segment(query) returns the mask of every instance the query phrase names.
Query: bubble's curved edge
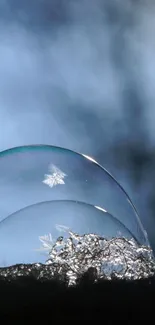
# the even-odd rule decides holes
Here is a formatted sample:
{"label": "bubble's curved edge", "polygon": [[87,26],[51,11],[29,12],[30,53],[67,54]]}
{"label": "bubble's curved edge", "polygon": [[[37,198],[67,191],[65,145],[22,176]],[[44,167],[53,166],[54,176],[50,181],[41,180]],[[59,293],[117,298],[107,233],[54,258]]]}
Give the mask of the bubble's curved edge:
{"label": "bubble's curved edge", "polygon": [[123,187],[115,178],[110,172],[96,161],[91,157],[87,156],[89,155],[81,154],[83,156],[87,159],[94,163],[99,167],[104,170],[105,174],[106,172],[110,178],[114,180],[114,183],[115,181],[117,185],[124,194],[126,197],[128,202],[131,206],[135,213],[135,215],[141,230],[143,233],[145,237],[145,245],[149,247],[151,247],[148,237],[148,235],[145,229],[144,228],[139,216],[138,212],[135,206],[130,198],[128,194]]}
{"label": "bubble's curved edge", "polygon": [[36,203],[20,209],[15,212],[14,212],[5,218],[0,221],[0,227],[1,225],[1,224],[5,224],[5,222],[7,222],[12,218],[18,214],[18,215],[26,210],[28,210],[34,207],[48,204],[57,203],[74,203],[91,207],[102,212],[102,213],[106,214],[112,218],[116,223],[122,227],[130,234],[131,238],[133,238],[137,244],[140,244],[136,238],[130,230],[118,219],[110,213],[102,208],[97,206],[92,205],[88,203],[80,201],[68,200],[47,200],[49,201],[44,201]]}
{"label": "bubble's curved edge", "polygon": [[114,176],[101,165],[93,158],[89,156],[75,151],[70,149],[48,144],[32,144],[28,145],[24,145],[15,147],[11,147],[7,149],[0,152],[0,158],[5,155],[16,152],[17,151],[31,149],[37,149],[44,148],[57,150],[61,150],[67,152],[73,153],[86,159],[90,161],[103,170],[117,185],[126,197],[128,202],[131,206],[134,212],[138,223],[141,230],[144,235],[145,239],[145,245],[151,247],[149,242],[148,235],[145,229],[144,228],[139,216],[138,212],[135,206],[127,193],[120,183],[116,180]]}

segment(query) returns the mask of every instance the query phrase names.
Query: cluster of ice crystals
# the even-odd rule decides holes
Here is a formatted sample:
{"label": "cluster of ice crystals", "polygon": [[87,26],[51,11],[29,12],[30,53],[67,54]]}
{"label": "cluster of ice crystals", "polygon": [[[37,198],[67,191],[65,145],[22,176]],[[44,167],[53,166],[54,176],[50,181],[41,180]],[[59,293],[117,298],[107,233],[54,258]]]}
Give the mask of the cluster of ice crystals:
{"label": "cluster of ice crystals", "polygon": [[133,239],[119,238],[106,239],[95,234],[88,234],[80,235],[73,232],[70,230],[66,239],[62,236],[58,238],[49,251],[49,257],[45,265],[50,265],[54,272],[63,277],[65,276],[69,285],[74,285],[82,275],[88,273],[89,277],[96,281],[99,279],[103,279],[112,280],[113,278],[135,280],[148,277],[154,275],[155,271],[155,263],[151,249],[148,247],[138,245]]}

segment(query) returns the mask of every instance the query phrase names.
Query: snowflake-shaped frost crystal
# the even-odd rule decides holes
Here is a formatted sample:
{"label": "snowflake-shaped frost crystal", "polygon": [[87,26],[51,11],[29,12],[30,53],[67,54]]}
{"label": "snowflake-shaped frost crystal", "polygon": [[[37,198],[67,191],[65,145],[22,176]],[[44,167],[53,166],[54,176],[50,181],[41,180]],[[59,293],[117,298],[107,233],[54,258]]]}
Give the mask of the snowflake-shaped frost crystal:
{"label": "snowflake-shaped frost crystal", "polygon": [[51,174],[45,174],[45,180],[44,178],[43,183],[47,185],[52,188],[53,187],[59,184],[61,185],[65,184],[65,183],[64,179],[67,175],[58,168],[56,166],[52,165],[50,165],[49,170]]}
{"label": "snowflake-shaped frost crystal", "polygon": [[39,249],[36,250],[38,251],[47,251],[47,253],[49,253],[53,246],[53,239],[51,234],[47,234],[49,235],[39,236],[39,240],[40,240],[43,246]]}

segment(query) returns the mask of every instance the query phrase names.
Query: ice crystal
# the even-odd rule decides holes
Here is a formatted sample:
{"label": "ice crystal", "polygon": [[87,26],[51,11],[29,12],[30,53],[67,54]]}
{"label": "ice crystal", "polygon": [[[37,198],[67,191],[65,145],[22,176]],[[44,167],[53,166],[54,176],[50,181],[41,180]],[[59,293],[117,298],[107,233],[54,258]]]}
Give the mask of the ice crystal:
{"label": "ice crystal", "polygon": [[45,180],[44,178],[43,183],[47,185],[52,188],[53,187],[59,184],[61,185],[65,184],[65,183],[64,179],[67,175],[63,172],[57,167],[52,164],[51,166],[50,164],[49,170],[50,174],[45,174]]}
{"label": "ice crystal", "polygon": [[[153,275],[155,271],[155,264],[152,251],[149,247],[139,246],[134,239],[127,239],[123,237],[108,239],[102,237],[95,234],[88,234],[80,235],[73,232],[66,227],[60,226],[56,226],[63,231],[68,231],[68,235],[65,239],[63,236],[58,237],[56,241],[51,243],[48,247],[49,250],[46,265],[51,265],[52,268],[56,268],[58,274],[65,275],[68,279],[69,285],[75,284],[80,277],[87,272],[91,273],[91,277],[94,277],[94,280],[102,279],[112,280],[113,278],[134,280],[148,277]],[[46,236],[44,241],[42,236],[43,247],[47,242]]]}

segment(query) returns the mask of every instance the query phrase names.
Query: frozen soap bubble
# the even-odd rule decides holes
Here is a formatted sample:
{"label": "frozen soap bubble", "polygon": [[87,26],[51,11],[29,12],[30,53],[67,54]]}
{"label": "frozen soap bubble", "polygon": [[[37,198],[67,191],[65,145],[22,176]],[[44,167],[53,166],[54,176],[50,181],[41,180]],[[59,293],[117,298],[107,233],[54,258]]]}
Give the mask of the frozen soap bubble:
{"label": "frozen soap bubble", "polygon": [[[66,201],[68,212],[69,212],[71,205],[68,201],[77,201],[94,206],[98,206],[107,211],[112,215],[132,233],[138,242],[145,245],[149,245],[146,233],[142,226],[136,211],[130,199],[123,189],[113,177],[102,167],[94,160],[84,155],[76,153],[70,150],[46,145],[25,146],[7,150],[0,153],[0,194],[1,198],[0,207],[0,218],[1,220],[21,209],[25,208],[31,205],[46,201]],[[38,213],[44,225],[46,217],[46,208],[43,214],[39,213],[40,206],[17,213],[17,215],[6,220],[6,225],[11,228],[15,223],[14,230],[10,230],[12,235],[16,237],[18,233],[24,233],[25,224],[29,225],[25,236],[29,238],[29,231],[36,231],[33,226],[34,219],[36,228],[37,226]],[[48,214],[48,221],[58,217],[52,213],[53,206],[51,204],[51,210],[50,219]],[[22,236],[19,245],[23,251]],[[99,210],[94,209],[95,215],[98,216]],[[85,220],[84,214],[82,213],[81,225],[83,220]],[[1,238],[0,245],[2,246],[3,243]],[[20,217],[25,222],[20,222]],[[45,231],[51,232],[50,228]],[[102,216],[106,216],[105,215],[102,210]],[[61,209],[62,204],[58,203]],[[30,218],[28,215],[28,210],[30,213]],[[32,210],[34,211],[35,217],[33,215]],[[103,217],[103,221],[107,218]],[[11,240],[8,242],[11,244]]]}
{"label": "frozen soap bubble", "polygon": [[71,229],[72,233],[84,235],[85,234],[96,234],[104,238],[109,239],[117,237],[124,237],[129,240],[134,238],[132,233],[118,220],[107,212],[100,208],[84,203],[72,201],[49,201],[30,206],[19,211],[11,215],[2,221],[0,223],[0,267],[10,266],[16,264],[39,263],[45,263],[49,256],[50,252],[58,237],[68,238],[69,232]]}

